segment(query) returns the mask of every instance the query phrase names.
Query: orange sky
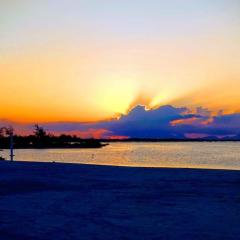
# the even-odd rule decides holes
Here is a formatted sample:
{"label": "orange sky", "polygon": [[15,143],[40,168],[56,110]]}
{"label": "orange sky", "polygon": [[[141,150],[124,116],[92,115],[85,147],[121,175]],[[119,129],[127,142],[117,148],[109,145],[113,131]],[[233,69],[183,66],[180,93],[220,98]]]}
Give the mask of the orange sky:
{"label": "orange sky", "polygon": [[113,4],[105,0],[106,5],[97,2],[75,1],[71,2],[63,1],[57,5],[46,1],[39,3],[34,3],[26,1],[21,5],[12,0],[7,3],[0,3],[0,12],[2,19],[0,25],[1,32],[0,41],[0,73],[1,89],[0,100],[1,104],[0,113],[0,119],[5,119],[22,122],[79,121],[96,121],[113,117],[120,113],[125,113],[133,103],[140,103],[145,104],[150,108],[165,104],[172,104],[176,106],[202,106],[232,112],[240,112],[240,70],[239,66],[240,50],[239,12],[240,8],[238,1],[226,1],[222,0],[210,2],[205,0],[192,2],[187,1],[181,5],[168,4],[164,1],[142,1],[136,9],[133,2],[125,1]]}

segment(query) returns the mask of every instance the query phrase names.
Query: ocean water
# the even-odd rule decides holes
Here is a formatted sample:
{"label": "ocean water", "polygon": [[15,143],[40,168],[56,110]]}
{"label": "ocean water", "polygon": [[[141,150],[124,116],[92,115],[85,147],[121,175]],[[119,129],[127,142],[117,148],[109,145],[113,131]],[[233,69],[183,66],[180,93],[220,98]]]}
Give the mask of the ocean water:
{"label": "ocean water", "polygon": [[[47,149],[41,150],[31,149],[27,150],[23,149],[15,150],[15,160],[28,161],[37,161],[52,162],[52,161],[68,163],[78,163],[104,165],[127,166],[150,167],[163,167],[186,168],[229,169],[240,170],[240,142],[170,142],[150,143],[138,142],[126,143],[111,143],[110,145],[100,149]],[[7,159],[9,159],[9,150],[4,150],[0,154]]]}

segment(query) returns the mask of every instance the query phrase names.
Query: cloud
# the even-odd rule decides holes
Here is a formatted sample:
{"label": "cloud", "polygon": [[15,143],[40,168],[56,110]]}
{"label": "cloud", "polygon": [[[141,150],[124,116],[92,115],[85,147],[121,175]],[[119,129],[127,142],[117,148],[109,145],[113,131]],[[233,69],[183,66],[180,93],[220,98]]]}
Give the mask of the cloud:
{"label": "cloud", "polygon": [[[81,137],[86,138],[92,137],[97,138],[119,139],[132,138],[161,138],[165,139],[174,138],[178,139],[187,138],[202,138],[206,137],[225,138],[238,138],[240,135],[240,113],[230,114],[223,114],[221,111],[215,115],[209,110],[201,107],[191,110],[186,107],[174,107],[170,105],[162,106],[156,109],[152,109],[148,110],[143,106],[138,105],[130,110],[127,114],[121,116],[117,119],[93,123],[46,123],[41,125],[54,134],[59,134],[66,133],[71,134],[75,134]],[[19,133],[28,133],[34,129],[32,125],[17,124],[11,123]],[[10,122],[0,121],[0,125],[5,125]]]}
{"label": "cloud", "polygon": [[[222,138],[226,136],[237,136],[240,132],[240,114],[223,115],[221,111],[215,116],[210,110],[200,107],[199,107],[193,111],[185,107],[179,108],[168,105],[162,106],[156,109],[146,110],[144,106],[137,106],[131,110],[128,114],[120,116],[121,119],[93,124],[95,128],[101,128],[109,130],[112,134],[116,135],[127,136],[131,138],[187,138],[195,136],[201,138],[210,136]],[[88,128],[89,124],[84,126]]]}
{"label": "cloud", "polygon": [[144,106],[137,106],[131,110],[127,115],[123,115],[119,120],[105,123],[102,123],[102,126],[108,129],[117,135],[121,135],[128,136],[132,138],[164,138],[168,137],[168,138],[172,137],[177,138],[183,137],[183,135],[175,132],[171,131],[172,125],[171,127],[170,122],[177,119],[182,118],[182,113],[186,111],[186,108],[175,108],[171,106],[163,106],[157,109],[146,110]]}
{"label": "cloud", "polygon": [[175,124],[175,128],[173,128],[177,131],[185,132],[185,135],[188,134],[192,133],[197,134],[204,134],[209,136],[213,136],[221,138],[225,136],[227,136],[226,137],[230,135],[235,136],[239,135],[240,131],[240,115],[239,113],[222,115],[222,113],[218,113],[220,114],[216,116],[213,116],[209,115],[208,117],[200,115],[191,121],[185,121],[179,122],[179,124]]}

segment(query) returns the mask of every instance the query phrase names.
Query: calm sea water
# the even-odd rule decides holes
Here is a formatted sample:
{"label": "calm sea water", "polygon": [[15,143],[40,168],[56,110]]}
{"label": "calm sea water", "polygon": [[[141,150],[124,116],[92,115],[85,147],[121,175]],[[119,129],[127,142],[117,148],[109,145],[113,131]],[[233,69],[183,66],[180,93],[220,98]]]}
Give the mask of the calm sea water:
{"label": "calm sea water", "polygon": [[[112,143],[107,147],[100,149],[61,149],[35,150],[15,150],[15,159],[23,161],[39,161],[50,162],[54,161],[58,162],[73,163],[95,164],[102,165],[130,166],[151,167],[163,167],[198,168],[221,169],[235,169],[240,170],[240,142],[207,142],[169,143],[165,143]],[[9,160],[9,152],[5,150],[0,154]]]}

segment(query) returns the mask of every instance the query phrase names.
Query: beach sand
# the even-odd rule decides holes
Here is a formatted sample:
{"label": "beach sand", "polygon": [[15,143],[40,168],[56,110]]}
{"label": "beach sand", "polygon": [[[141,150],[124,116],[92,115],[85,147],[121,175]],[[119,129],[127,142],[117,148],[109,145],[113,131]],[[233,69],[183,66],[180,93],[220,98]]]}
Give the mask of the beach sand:
{"label": "beach sand", "polygon": [[129,239],[146,240],[177,239],[240,239],[240,171],[183,169],[135,168],[102,166],[50,163],[14,162],[0,161],[0,240],[61,240],[65,239],[98,240],[125,240]]}

